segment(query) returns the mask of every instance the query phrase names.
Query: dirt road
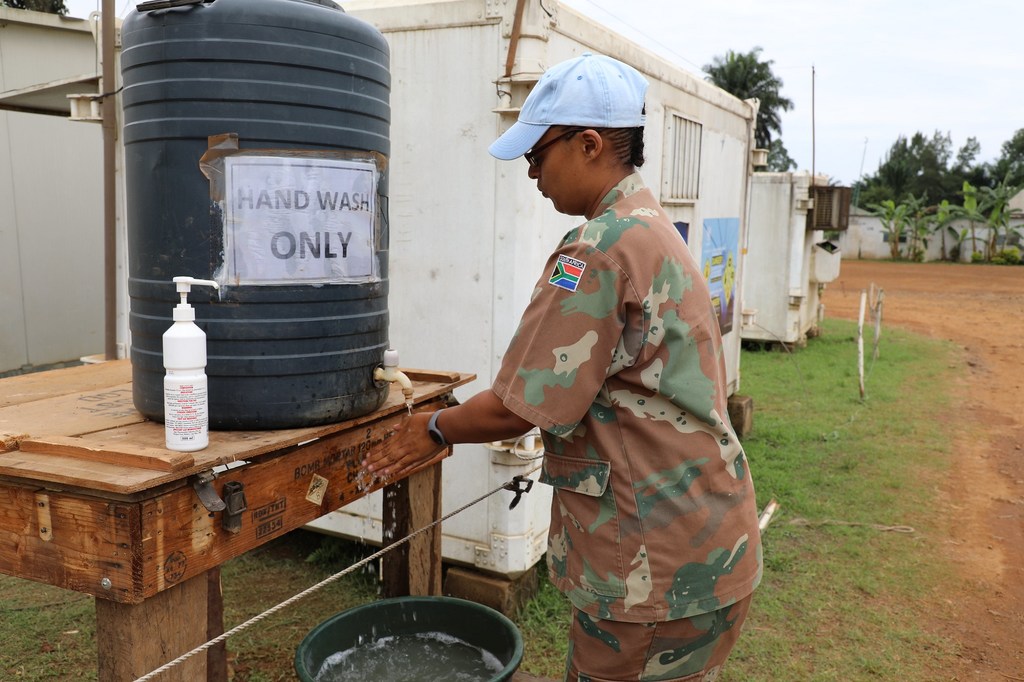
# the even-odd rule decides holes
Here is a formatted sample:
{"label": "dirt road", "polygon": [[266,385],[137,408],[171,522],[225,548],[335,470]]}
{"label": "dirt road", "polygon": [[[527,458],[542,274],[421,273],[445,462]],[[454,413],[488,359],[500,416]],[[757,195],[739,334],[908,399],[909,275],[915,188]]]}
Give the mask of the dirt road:
{"label": "dirt road", "polygon": [[1024,267],[941,264],[920,264],[843,260],[839,280],[830,284],[823,296],[826,317],[857,320],[861,292],[873,284],[884,291],[883,327],[896,326],[929,336],[950,340],[965,349],[966,366],[962,368],[960,408],[950,414],[955,434],[951,449],[954,465],[934,509],[948,519],[947,558],[959,569],[960,581],[927,601],[934,603],[934,631],[961,643],[960,666],[941,679],[982,682],[1024,680],[1024,389]]}

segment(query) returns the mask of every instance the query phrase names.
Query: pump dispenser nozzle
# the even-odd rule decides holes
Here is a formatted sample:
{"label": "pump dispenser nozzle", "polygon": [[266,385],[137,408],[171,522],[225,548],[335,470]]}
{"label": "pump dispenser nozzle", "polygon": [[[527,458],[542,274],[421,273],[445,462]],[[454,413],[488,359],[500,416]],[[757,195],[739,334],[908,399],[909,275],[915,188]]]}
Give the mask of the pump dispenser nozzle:
{"label": "pump dispenser nozzle", "polygon": [[219,285],[216,281],[210,280],[198,279],[186,276],[177,276],[172,279],[176,286],[176,290],[180,297],[180,303],[173,309],[172,316],[174,321],[195,321],[195,311],[188,303],[187,296],[190,292],[193,285],[201,285],[210,286],[215,289],[219,289]]}

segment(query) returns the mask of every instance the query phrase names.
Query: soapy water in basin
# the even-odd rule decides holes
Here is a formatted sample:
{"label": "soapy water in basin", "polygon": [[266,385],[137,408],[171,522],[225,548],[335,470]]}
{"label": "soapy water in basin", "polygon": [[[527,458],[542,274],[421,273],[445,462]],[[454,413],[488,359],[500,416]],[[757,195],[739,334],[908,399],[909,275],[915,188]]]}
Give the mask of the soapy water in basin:
{"label": "soapy water in basin", "polygon": [[456,637],[441,632],[427,632],[383,637],[331,655],[325,660],[315,678],[316,682],[485,682],[493,679],[504,667],[497,657]]}

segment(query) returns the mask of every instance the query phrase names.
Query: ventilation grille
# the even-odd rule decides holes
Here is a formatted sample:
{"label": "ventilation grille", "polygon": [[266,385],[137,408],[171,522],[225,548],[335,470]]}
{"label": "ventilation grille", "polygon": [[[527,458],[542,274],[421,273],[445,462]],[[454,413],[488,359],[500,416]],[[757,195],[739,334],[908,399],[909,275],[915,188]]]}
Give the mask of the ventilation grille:
{"label": "ventilation grille", "polygon": [[673,113],[669,119],[669,128],[666,138],[669,147],[665,157],[668,162],[666,195],[667,201],[692,201],[699,198],[700,175],[700,161],[702,138],[702,124],[686,119]]}
{"label": "ventilation grille", "polygon": [[852,191],[850,187],[816,186],[811,188],[813,200],[813,207],[807,214],[807,228],[814,230],[827,230],[836,231],[848,229]]}

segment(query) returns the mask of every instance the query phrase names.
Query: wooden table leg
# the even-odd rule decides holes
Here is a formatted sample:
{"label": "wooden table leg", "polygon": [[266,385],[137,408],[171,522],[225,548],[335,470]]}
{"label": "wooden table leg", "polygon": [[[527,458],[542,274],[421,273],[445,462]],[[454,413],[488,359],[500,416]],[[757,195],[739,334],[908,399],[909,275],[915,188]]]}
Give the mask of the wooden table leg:
{"label": "wooden table leg", "polygon": [[[386,546],[430,524],[441,516],[441,462],[385,488],[383,498],[383,545]],[[441,524],[383,555],[383,593],[385,597],[440,595],[442,583]]]}
{"label": "wooden table leg", "polygon": [[[98,674],[99,682],[128,682],[144,675],[207,641],[210,617],[216,609],[210,610],[209,601],[221,601],[220,589],[211,590],[211,584],[219,585],[219,574],[216,581],[204,573],[158,593],[139,604],[124,604],[102,599],[96,599]],[[209,671],[207,652],[193,656],[160,676],[160,682],[191,682],[226,679],[226,671]]]}
{"label": "wooden table leg", "polygon": [[[224,634],[224,608],[220,566],[206,571],[208,581],[207,606],[207,641]],[[227,647],[227,642],[221,642],[207,650],[207,682],[228,682]]]}

